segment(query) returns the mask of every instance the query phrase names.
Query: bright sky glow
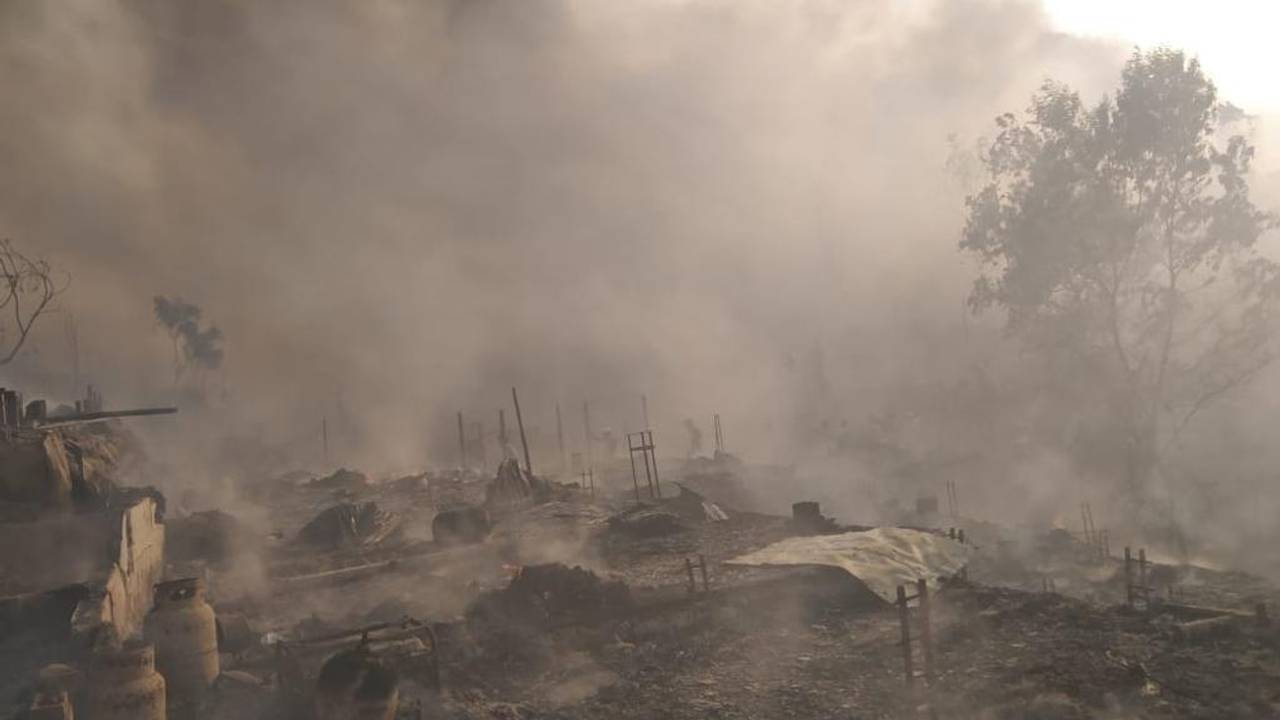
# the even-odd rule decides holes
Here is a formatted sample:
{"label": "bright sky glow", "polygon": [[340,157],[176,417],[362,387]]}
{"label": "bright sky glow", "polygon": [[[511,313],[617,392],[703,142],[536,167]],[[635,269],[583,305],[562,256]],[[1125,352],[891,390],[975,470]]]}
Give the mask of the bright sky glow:
{"label": "bright sky glow", "polygon": [[1054,27],[1067,33],[1116,39],[1145,48],[1163,44],[1182,48],[1198,56],[1207,73],[1218,85],[1220,98],[1234,103],[1253,114],[1280,114],[1280,0],[1061,0],[1043,0]]}

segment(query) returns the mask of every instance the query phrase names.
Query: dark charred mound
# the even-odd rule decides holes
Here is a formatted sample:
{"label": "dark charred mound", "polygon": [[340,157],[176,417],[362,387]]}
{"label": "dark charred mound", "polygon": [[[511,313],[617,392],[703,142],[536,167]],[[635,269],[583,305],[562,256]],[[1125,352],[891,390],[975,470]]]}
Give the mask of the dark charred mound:
{"label": "dark charred mound", "polygon": [[396,539],[401,532],[401,518],[395,513],[383,511],[373,501],[358,504],[344,503],[324,510],[299,531],[298,539],[303,543],[321,549],[329,550],[358,547],[369,547]]}
{"label": "dark charred mound", "polygon": [[215,567],[224,567],[237,558],[259,552],[261,548],[256,536],[250,528],[230,514],[217,510],[194,513],[186,517],[169,519],[166,524],[166,554],[169,561],[174,562],[204,561]]}
{"label": "dark charred mound", "polygon": [[579,567],[571,567],[558,563],[524,566],[513,579],[507,588],[482,594],[467,611],[468,621],[496,621],[523,624],[538,628],[550,629],[562,625],[598,621],[631,609],[633,601],[626,583],[603,580],[592,571]]}
{"label": "dark charred mound", "polygon": [[313,480],[308,483],[309,487],[317,489],[337,490],[358,491],[368,486],[369,482],[367,476],[362,473],[344,468],[340,468],[329,476]]}
{"label": "dark charred mound", "polygon": [[489,514],[483,507],[473,506],[465,506],[439,512],[432,520],[432,537],[438,543],[444,545],[473,544],[483,542],[488,536],[492,528]]}
{"label": "dark charred mound", "polygon": [[386,717],[395,712],[398,681],[397,672],[366,648],[362,646],[334,655],[324,664],[317,679],[316,688],[316,706],[318,715],[323,718],[356,717]]}
{"label": "dark charred mound", "polygon": [[631,539],[640,539],[666,536],[686,531],[688,527],[685,521],[675,512],[649,505],[637,505],[608,518],[609,532]]}
{"label": "dark charred mound", "polygon": [[627,613],[634,607],[628,586],[620,581],[605,581],[589,570],[553,563],[523,567],[506,588],[481,594],[467,609],[466,620],[468,631],[483,656],[506,665],[539,665],[550,661],[554,653],[547,634],[556,629],[577,624],[594,624]]}
{"label": "dark charred mound", "polygon": [[507,459],[500,464],[494,479],[485,488],[485,507],[498,508],[543,502],[551,498],[553,489],[547,481],[524,470],[515,459]]}

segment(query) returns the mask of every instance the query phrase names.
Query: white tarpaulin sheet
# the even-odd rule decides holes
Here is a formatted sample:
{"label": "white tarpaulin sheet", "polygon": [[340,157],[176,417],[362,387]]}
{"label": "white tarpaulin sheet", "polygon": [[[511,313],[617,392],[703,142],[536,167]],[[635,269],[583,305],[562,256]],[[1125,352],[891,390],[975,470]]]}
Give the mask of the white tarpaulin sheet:
{"label": "white tarpaulin sheet", "polygon": [[906,584],[913,585],[922,577],[931,585],[936,585],[938,578],[954,576],[968,563],[973,548],[936,534],[900,528],[878,528],[871,531],[788,538],[757,551],[729,560],[728,564],[752,566],[775,566],[820,565],[841,568],[861,581],[887,602],[895,602],[897,586]]}

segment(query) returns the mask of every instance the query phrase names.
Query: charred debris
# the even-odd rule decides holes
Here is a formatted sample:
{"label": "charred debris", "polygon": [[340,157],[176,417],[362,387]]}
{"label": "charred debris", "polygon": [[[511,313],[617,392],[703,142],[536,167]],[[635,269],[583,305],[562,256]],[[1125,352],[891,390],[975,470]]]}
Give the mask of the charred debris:
{"label": "charred debris", "polygon": [[[787,517],[764,512],[750,501],[761,485],[785,482],[778,469],[751,467],[725,450],[719,415],[714,456],[665,458],[652,429],[626,436],[626,457],[575,458],[556,473],[534,473],[526,441],[486,472],[483,461],[383,479],[345,468],[257,479],[240,489],[267,519],[245,520],[229,508],[171,516],[160,492],[121,485],[119,467],[131,437],[117,417],[158,411],[106,411],[95,394],[78,407],[53,414],[4,390],[0,428],[1,534],[0,660],[8,714],[17,718],[567,718],[1262,717],[1280,712],[1280,638],[1270,619],[1276,589],[1254,576],[1155,561],[1144,548],[1116,546],[1082,506],[1083,529],[1003,527],[959,514],[960,488],[946,478],[904,512],[896,504],[876,509],[881,526],[850,525],[823,514],[820,503],[799,498]],[[458,417],[461,458],[470,458],[464,424]],[[524,425],[513,393],[521,440]]]}

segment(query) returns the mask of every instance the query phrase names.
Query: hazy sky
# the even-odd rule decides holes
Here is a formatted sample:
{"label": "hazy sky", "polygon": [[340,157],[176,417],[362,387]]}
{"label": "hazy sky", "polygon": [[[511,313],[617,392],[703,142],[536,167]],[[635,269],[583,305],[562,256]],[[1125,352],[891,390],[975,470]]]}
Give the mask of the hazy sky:
{"label": "hazy sky", "polygon": [[1164,44],[1186,48],[1199,56],[1208,73],[1219,86],[1222,96],[1253,113],[1280,114],[1280,84],[1275,81],[1274,72],[1280,65],[1280,45],[1275,38],[1276,27],[1280,27],[1280,3],[1274,0],[1109,0],[1043,0],[1056,27],[1066,32],[1113,38],[1147,47]]}

